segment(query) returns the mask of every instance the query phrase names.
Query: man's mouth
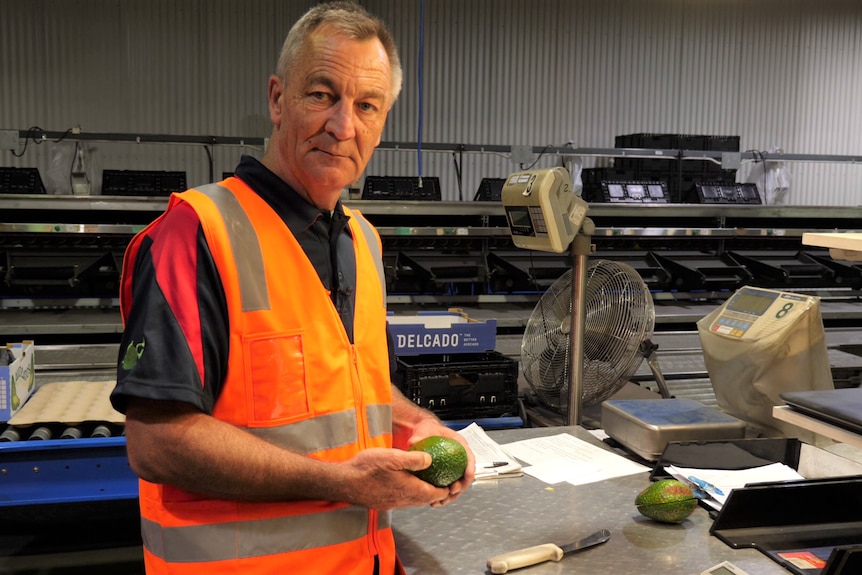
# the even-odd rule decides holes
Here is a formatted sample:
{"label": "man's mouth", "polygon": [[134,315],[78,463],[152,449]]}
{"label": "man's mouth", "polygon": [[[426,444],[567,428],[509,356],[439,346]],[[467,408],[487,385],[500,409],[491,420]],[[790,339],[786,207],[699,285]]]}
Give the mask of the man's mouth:
{"label": "man's mouth", "polygon": [[315,148],[315,150],[319,152],[327,155],[333,157],[343,158],[348,157],[344,154],[338,153],[339,152],[324,149],[320,148]]}

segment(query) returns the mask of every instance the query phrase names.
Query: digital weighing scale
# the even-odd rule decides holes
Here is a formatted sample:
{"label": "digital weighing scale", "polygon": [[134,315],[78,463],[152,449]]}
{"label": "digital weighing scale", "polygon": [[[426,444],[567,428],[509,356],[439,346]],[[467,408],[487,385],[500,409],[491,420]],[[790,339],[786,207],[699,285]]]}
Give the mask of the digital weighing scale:
{"label": "digital weighing scale", "polygon": [[[779,395],[785,391],[834,388],[832,380],[818,297],[747,286],[738,290],[722,305],[697,322],[705,363],[721,411],[689,399],[607,400],[602,405],[602,427],[611,438],[646,460],[657,460],[668,442],[743,438],[748,425],[753,425],[758,433],[765,430],[773,435],[781,435],[783,424],[772,417],[772,407],[783,403]],[[797,435],[799,430],[789,428],[787,435]]]}
{"label": "digital weighing scale", "polygon": [[669,442],[732,439],[745,437],[745,422],[691,399],[673,398],[675,399],[605,400],[601,409],[602,427],[607,435],[643,459],[650,461],[658,460]]}
{"label": "digital weighing scale", "polygon": [[725,412],[761,428],[758,433],[771,434],[798,435],[798,429],[772,417],[773,406],[784,404],[779,395],[783,392],[834,388],[820,309],[820,297],[745,286],[740,289],[724,304],[697,322],[705,363],[719,407]]}

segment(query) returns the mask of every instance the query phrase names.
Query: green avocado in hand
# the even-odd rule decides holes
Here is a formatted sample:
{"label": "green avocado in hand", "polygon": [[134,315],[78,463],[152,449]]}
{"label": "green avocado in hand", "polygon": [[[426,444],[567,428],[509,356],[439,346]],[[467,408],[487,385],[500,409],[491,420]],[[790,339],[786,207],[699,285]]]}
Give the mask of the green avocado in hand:
{"label": "green avocado in hand", "polygon": [[447,487],[463,477],[467,466],[467,453],[464,447],[458,442],[452,439],[440,436],[431,436],[421,440],[410,447],[409,451],[423,451],[431,455],[432,463],[428,468],[412,472],[419,478],[438,487]]}

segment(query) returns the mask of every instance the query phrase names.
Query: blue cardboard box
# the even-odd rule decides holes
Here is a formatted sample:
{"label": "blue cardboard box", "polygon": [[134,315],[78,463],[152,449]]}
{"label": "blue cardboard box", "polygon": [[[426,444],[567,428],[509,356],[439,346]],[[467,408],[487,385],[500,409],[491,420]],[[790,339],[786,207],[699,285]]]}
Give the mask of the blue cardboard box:
{"label": "blue cardboard box", "polygon": [[397,356],[433,354],[472,353],[494,351],[496,344],[496,320],[473,320],[459,308],[451,308],[446,311],[434,311],[420,312],[414,315],[399,315],[389,312],[387,319],[395,344],[395,352]]}

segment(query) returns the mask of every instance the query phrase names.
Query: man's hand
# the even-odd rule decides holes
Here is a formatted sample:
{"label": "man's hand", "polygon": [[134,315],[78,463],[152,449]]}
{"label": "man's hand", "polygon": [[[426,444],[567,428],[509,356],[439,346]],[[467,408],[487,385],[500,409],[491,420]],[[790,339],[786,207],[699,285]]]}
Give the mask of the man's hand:
{"label": "man's hand", "polygon": [[468,461],[464,476],[458,481],[449,486],[447,496],[432,503],[432,506],[442,506],[452,502],[472,484],[475,478],[475,458],[465,439],[461,435],[445,426],[433,413],[418,406],[405,398],[396,386],[392,386],[393,394],[393,443],[396,448],[407,449],[417,442],[427,437],[437,435],[451,438],[462,444],[467,451]]}
{"label": "man's hand", "polygon": [[473,482],[475,478],[475,457],[465,439],[458,433],[448,428],[435,418],[428,418],[420,421],[413,427],[411,436],[408,440],[408,444],[411,445],[429,436],[441,436],[453,439],[463,445],[467,453],[468,461],[464,476],[458,481],[449,486],[447,497],[431,504],[436,507],[445,505],[457,499]]}
{"label": "man's hand", "polygon": [[420,451],[406,451],[398,449],[373,448],[362,451],[344,463],[350,468],[345,479],[344,486],[346,493],[345,499],[355,504],[378,510],[386,510],[427,505],[435,505],[442,501],[448,500],[450,496],[448,488],[438,488],[416,477],[412,472],[424,469],[431,465],[431,455]]}

